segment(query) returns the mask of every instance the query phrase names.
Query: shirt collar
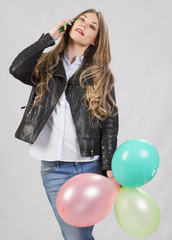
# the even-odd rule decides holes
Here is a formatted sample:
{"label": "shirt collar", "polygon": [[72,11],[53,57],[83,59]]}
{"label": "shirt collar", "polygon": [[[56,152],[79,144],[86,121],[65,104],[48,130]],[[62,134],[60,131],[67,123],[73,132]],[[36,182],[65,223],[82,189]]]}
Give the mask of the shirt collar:
{"label": "shirt collar", "polygon": [[[72,63],[80,64],[81,64],[81,63],[83,59],[84,55],[80,56],[76,56],[75,61]],[[68,52],[65,52],[64,59],[66,63],[70,65],[70,60]]]}

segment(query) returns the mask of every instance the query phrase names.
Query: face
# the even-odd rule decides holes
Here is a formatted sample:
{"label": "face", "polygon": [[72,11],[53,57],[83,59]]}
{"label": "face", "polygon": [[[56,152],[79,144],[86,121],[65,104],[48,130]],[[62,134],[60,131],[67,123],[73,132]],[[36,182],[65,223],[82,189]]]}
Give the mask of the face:
{"label": "face", "polygon": [[74,23],[70,30],[69,35],[72,40],[85,47],[87,47],[91,45],[95,45],[96,36],[97,36],[99,28],[99,24],[98,19],[96,14],[92,13],[87,13],[85,14],[80,16]]}

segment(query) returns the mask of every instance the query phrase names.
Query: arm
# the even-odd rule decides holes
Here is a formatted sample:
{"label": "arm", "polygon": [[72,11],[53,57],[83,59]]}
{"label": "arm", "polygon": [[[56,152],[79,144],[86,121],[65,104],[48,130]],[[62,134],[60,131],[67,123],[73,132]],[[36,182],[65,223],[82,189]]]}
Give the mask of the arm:
{"label": "arm", "polygon": [[[71,24],[71,19],[65,19],[58,22],[60,23],[55,24],[53,28],[52,27],[46,35],[42,34],[42,35],[39,40],[34,43],[25,49],[20,53],[18,55],[14,60],[11,65],[9,69],[9,71],[14,77],[18,79],[24,83],[29,85],[33,85],[31,81],[31,76],[33,72],[38,60],[41,56],[43,54],[43,50],[48,47],[54,45],[56,40],[60,38],[65,32],[67,28],[66,24],[67,22],[70,26]],[[64,31],[60,32],[59,31],[61,27],[64,27]]]}
{"label": "arm", "polygon": [[42,34],[38,41],[37,41],[28,47],[26,48],[21,52],[18,55],[14,60],[12,63],[12,64],[9,69],[9,72],[16,78],[24,83],[29,85],[33,85],[31,82],[31,76],[35,66],[36,66],[37,62],[37,60],[41,57],[43,50],[47,47],[51,46],[55,44],[55,42],[49,33],[45,34]]}
{"label": "arm", "polygon": [[[107,170],[111,170],[111,163],[113,155],[117,147],[117,143],[118,127],[118,114],[114,116],[111,116],[116,112],[116,108],[114,108],[114,110],[112,114],[110,114],[106,120],[101,122],[102,127],[101,130],[101,149],[102,165],[102,169],[104,173],[105,171],[107,175]],[[115,102],[116,103],[115,91],[114,86],[111,91],[111,95],[113,99]]]}
{"label": "arm", "polygon": [[[48,33],[42,35],[39,40],[34,43],[19,53],[12,63],[12,64],[9,69],[9,71],[14,77],[18,79],[24,83],[29,85],[33,85],[31,81],[31,76],[33,72],[38,60],[41,56],[43,54],[43,50],[48,47],[54,45],[56,40],[60,38],[65,32],[67,28],[66,23],[70,25],[72,25],[70,21],[72,20],[70,19],[65,19],[63,20],[62,20],[58,23],[54,25],[54,27],[50,29]],[[61,27],[64,27],[64,31],[60,32],[59,31]]]}

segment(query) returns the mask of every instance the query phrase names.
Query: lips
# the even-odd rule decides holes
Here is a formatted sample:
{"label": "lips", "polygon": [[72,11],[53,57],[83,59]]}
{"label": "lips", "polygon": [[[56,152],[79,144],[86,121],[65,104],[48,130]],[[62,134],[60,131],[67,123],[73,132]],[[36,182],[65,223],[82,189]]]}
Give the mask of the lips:
{"label": "lips", "polygon": [[76,31],[82,35],[84,36],[84,34],[81,28],[78,28],[74,30]]}

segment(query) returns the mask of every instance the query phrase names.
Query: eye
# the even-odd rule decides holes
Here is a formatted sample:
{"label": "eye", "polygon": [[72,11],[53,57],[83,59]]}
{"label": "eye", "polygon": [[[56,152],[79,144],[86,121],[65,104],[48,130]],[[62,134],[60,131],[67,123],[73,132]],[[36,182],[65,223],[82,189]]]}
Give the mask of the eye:
{"label": "eye", "polygon": [[95,30],[95,27],[92,25],[89,26],[94,30]]}
{"label": "eye", "polygon": [[81,16],[80,19],[81,21],[85,21],[84,20]]}

